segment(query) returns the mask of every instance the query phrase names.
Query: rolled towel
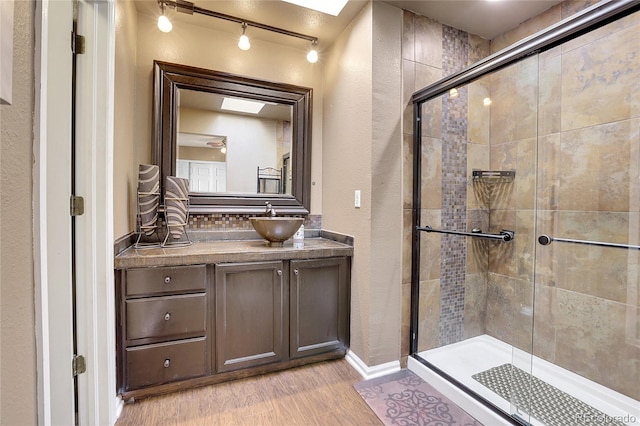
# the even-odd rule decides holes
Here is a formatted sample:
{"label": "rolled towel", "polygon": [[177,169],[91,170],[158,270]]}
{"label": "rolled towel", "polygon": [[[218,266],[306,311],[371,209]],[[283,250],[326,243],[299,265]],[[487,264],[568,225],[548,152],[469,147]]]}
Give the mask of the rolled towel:
{"label": "rolled towel", "polygon": [[172,238],[179,239],[182,237],[188,217],[188,195],[189,181],[188,179],[171,176],[167,176],[165,188],[165,204],[167,225]]}
{"label": "rolled towel", "polygon": [[160,200],[159,187],[159,168],[157,165],[139,164],[138,189],[138,201],[141,224],[141,230],[145,235],[150,236],[154,233],[158,217],[158,208]]}

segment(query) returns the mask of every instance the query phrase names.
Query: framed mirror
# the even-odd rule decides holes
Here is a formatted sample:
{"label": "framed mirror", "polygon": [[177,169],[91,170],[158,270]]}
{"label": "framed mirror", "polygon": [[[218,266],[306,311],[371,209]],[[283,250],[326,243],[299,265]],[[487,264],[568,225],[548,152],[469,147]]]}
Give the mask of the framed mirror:
{"label": "framed mirror", "polygon": [[153,158],[161,170],[161,187],[167,176],[188,177],[190,182],[190,213],[228,213],[257,214],[263,212],[268,200],[279,214],[308,214],[310,209],[311,163],[311,119],[312,89],[298,86],[254,79],[221,72],[158,61],[154,61]]}

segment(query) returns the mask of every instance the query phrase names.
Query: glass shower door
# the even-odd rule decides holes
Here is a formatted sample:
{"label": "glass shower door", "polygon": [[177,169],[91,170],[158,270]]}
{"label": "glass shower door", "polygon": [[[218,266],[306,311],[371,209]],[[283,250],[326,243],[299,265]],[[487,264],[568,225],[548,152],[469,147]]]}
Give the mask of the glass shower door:
{"label": "glass shower door", "polygon": [[567,424],[640,424],[640,317],[639,313],[640,225],[640,36],[640,13],[638,12],[542,54],[540,58],[540,84],[536,228],[535,299],[533,355],[533,375],[543,382],[537,384],[536,394],[546,394],[564,402],[561,410],[542,397],[535,401],[536,417],[547,424],[557,424],[559,415]]}
{"label": "glass shower door", "polygon": [[[470,114],[474,121],[469,123],[470,130],[468,164],[470,177],[469,194],[473,199],[469,225],[472,229],[478,224],[493,234],[507,229],[515,232],[513,241],[474,241],[467,259],[486,256],[486,292],[484,300],[484,332],[481,337],[487,344],[484,355],[492,361],[486,368],[472,375],[472,379],[482,385],[482,395],[511,415],[525,422],[531,421],[531,400],[533,341],[535,232],[536,183],[539,82],[539,57],[534,55],[484,77],[470,84],[470,91],[484,93],[483,98],[469,102]],[[476,127],[485,126],[486,146],[477,146]],[[489,171],[478,178],[477,170]]]}
{"label": "glass shower door", "polygon": [[528,422],[533,332],[533,277],[535,241],[534,224],[537,134],[538,56],[533,56],[421,105],[422,136],[420,150],[421,159],[420,270],[418,354],[429,363],[502,410]]}

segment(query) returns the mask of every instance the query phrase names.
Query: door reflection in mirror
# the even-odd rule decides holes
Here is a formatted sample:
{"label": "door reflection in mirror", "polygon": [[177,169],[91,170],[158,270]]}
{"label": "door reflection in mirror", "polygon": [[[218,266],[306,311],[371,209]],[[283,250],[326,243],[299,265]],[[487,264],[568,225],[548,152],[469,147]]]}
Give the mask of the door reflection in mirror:
{"label": "door reflection in mirror", "polygon": [[[270,183],[267,187],[269,193],[291,194],[290,168],[292,151],[292,107],[268,102],[258,105],[259,112],[246,112],[223,109],[224,99],[235,99],[225,95],[181,89],[178,96],[177,125],[177,148],[176,175],[190,179],[190,192],[211,193],[227,192],[244,194],[261,193],[259,170],[264,169],[279,170],[277,184]],[[249,107],[255,107],[256,102],[250,102]]]}

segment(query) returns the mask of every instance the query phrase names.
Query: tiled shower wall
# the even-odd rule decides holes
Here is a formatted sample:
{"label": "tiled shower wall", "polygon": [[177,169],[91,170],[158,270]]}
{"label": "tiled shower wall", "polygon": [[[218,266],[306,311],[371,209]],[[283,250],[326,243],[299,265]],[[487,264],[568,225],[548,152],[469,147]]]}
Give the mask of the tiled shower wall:
{"label": "tiled shower wall", "polygon": [[[448,229],[465,229],[467,220],[466,208],[467,130],[468,97],[466,88],[462,88],[454,95],[442,98],[442,130],[441,134],[442,148],[442,190],[441,223],[433,226]],[[442,345],[462,341],[464,316],[465,288],[466,240],[445,235],[441,239],[441,253],[445,253],[447,262],[441,262],[440,275],[440,322],[439,339]],[[443,24],[443,73],[448,76],[467,66],[469,46],[467,33]]]}
{"label": "tiled shower wall", "polygon": [[[563,237],[637,244],[640,237],[640,70],[640,20],[637,13],[607,27],[470,84],[460,98],[467,97],[467,141],[443,141],[443,117],[451,113],[451,100],[446,96],[425,105],[423,127],[422,225],[444,226],[451,207],[467,212],[466,228],[479,227],[494,233],[504,228],[516,230],[517,239],[511,245],[468,239],[463,263],[466,273],[463,292],[464,310],[460,310],[460,281],[448,285],[444,270],[453,267],[455,272],[464,249],[452,246],[436,234],[421,235],[421,253],[419,351],[459,340],[461,316],[463,338],[486,333],[530,351],[541,357],[639,400],[640,395],[639,253],[622,250],[557,244],[543,248],[536,246],[535,235],[542,233]],[[443,65],[450,54],[443,43],[444,25],[406,12],[405,16],[404,57],[405,102],[405,224],[404,275],[403,354],[408,354],[409,293],[412,155],[410,94],[447,74]],[[466,205],[451,203],[446,173],[455,171],[446,153],[465,145],[467,177],[473,168],[517,171],[515,182],[492,185],[466,182]],[[491,43],[493,52],[588,6],[586,2],[564,2]],[[489,43],[468,35],[469,64],[489,54]],[[534,266],[536,274],[535,318],[532,314]],[[485,96],[493,100],[489,109],[481,105]],[[441,310],[441,303],[457,305],[457,309]]]}
{"label": "tiled shower wall", "polygon": [[[434,20],[405,11],[404,16],[403,47],[403,96],[405,111],[403,120],[404,182],[403,210],[404,214],[403,283],[403,326],[402,355],[408,355],[411,275],[411,254],[413,130],[412,123],[413,108],[410,101],[412,93],[489,55],[491,43],[478,37],[442,24]],[[468,132],[477,130],[468,124],[468,97],[475,95],[465,88],[454,97],[434,101],[425,106],[422,124],[422,155],[423,169],[421,194],[422,204],[422,224],[440,228],[441,223],[452,229],[464,228],[469,213],[466,207],[468,194],[466,175]],[[443,237],[438,234],[421,235],[420,318],[419,350],[439,346],[441,342],[451,343],[461,340],[465,331],[465,288],[467,269],[467,243],[464,239]]]}

